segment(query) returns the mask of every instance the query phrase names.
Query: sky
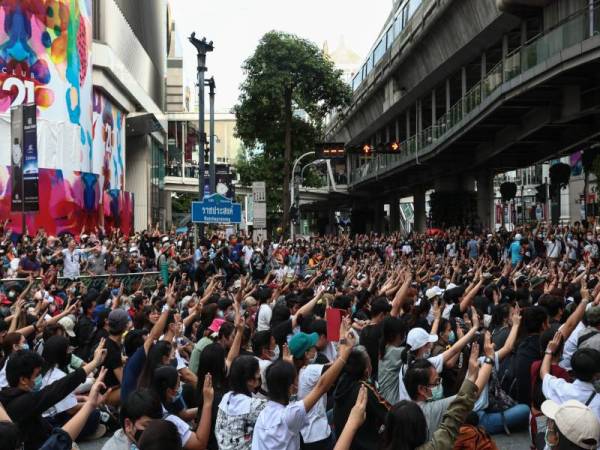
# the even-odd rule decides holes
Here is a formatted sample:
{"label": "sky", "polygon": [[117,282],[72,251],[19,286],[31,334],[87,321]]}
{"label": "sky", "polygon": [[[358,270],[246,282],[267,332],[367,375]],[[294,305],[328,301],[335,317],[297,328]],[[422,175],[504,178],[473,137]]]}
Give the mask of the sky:
{"label": "sky", "polygon": [[347,46],[362,57],[366,55],[374,43],[392,7],[393,0],[300,0],[171,0],[174,18],[183,51],[185,84],[193,86],[196,75],[196,53],[188,38],[194,30],[198,38],[204,37],[214,42],[215,51],[207,55],[207,77],[214,76],[216,85],[215,111],[228,112],[237,102],[240,84],[244,76],[241,67],[244,61],[251,56],[261,37],[267,32],[273,30],[289,32],[312,41],[320,47],[327,41],[330,50],[334,50],[342,37]]}

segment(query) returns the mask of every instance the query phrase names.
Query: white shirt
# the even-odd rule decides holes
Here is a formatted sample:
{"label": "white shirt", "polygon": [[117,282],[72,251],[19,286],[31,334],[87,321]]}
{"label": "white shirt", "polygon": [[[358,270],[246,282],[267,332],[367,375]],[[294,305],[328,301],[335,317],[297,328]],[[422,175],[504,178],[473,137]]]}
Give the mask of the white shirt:
{"label": "white shirt", "polygon": [[[404,377],[408,368],[406,364],[402,364],[399,375],[399,401],[404,400],[411,400],[410,396],[409,396],[404,383]],[[443,353],[436,356],[427,358],[427,359],[434,367],[438,374],[442,372],[443,368],[444,360]]]}
{"label": "white shirt", "polygon": [[83,253],[80,249],[76,248],[71,252],[67,249],[62,250],[64,268],[63,271],[63,276],[66,278],[78,278],[80,275],[80,269],[81,257]]}
{"label": "white shirt", "polygon": [[[261,376],[261,390],[265,392],[269,392],[268,391],[266,380],[266,371],[268,367],[272,364],[272,361],[263,359],[257,358],[259,365],[259,369]],[[256,397],[261,398],[267,398],[262,394],[257,392]]]}
{"label": "white shirt", "polygon": [[6,360],[3,366],[0,370],[0,390],[5,388],[8,387],[8,382],[6,376],[6,368],[8,360],[8,358],[6,358]]}
{"label": "white shirt", "polygon": [[270,323],[272,315],[272,311],[270,306],[266,303],[263,303],[260,307],[257,313],[257,331],[263,331],[270,330]]}
{"label": "white shirt", "polygon": [[174,424],[177,429],[181,439],[182,447],[185,447],[190,438],[192,434],[190,427],[187,423],[177,416],[168,413],[166,409],[163,406],[163,419],[168,421]]}
{"label": "white shirt", "polygon": [[[70,393],[60,401],[55,404],[42,414],[43,417],[52,417],[62,412],[69,410],[77,405],[77,399],[74,391]],[[65,377],[66,375],[61,369],[55,368],[49,370],[42,378],[42,389],[57,381]]]}
{"label": "white shirt", "polygon": [[[581,381],[576,379],[572,384],[563,379],[548,374],[543,378],[542,385],[542,391],[546,399],[555,401],[556,403],[561,404],[572,399],[577,400],[586,405],[595,391],[593,384]],[[596,394],[588,405],[591,410],[595,413],[596,417],[600,420],[600,395]]]}
{"label": "white shirt", "polygon": [[251,258],[254,251],[252,247],[245,245],[242,249],[243,259],[245,267],[246,265],[247,267],[250,263]]}
{"label": "white shirt", "polygon": [[[313,443],[327,438],[332,433],[328,423],[326,411],[327,399],[327,394],[324,394],[317,402],[314,406],[308,413],[308,424],[302,428],[301,433],[304,443]],[[298,399],[302,400],[313,390],[321,376],[324,365],[320,364],[310,364],[300,370],[299,374],[298,395]]]}
{"label": "white shirt", "polygon": [[585,325],[580,321],[574,330],[568,338],[565,343],[563,348],[563,352],[561,361],[559,362],[559,366],[565,369],[570,371],[572,369],[571,364],[571,358],[574,353],[577,349],[577,345],[580,334],[585,328]]}
{"label": "white shirt", "polygon": [[289,404],[285,406],[273,401],[269,401],[264,409],[259,416],[255,425],[252,442],[252,450],[296,450],[300,449],[300,431],[308,422],[304,402],[300,400]]}

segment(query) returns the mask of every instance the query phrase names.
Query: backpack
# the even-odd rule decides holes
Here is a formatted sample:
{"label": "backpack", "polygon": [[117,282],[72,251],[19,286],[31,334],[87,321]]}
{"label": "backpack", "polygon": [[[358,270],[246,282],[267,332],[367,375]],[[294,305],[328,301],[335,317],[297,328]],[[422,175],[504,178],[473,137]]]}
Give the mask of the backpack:
{"label": "backpack", "polygon": [[460,427],[459,433],[454,444],[453,450],[498,450],[498,448],[493,440],[487,432],[481,428],[471,425],[464,425]]}
{"label": "backpack", "polygon": [[494,367],[489,381],[488,394],[488,406],[485,412],[503,412],[517,404],[517,403],[503,388],[495,367]]}

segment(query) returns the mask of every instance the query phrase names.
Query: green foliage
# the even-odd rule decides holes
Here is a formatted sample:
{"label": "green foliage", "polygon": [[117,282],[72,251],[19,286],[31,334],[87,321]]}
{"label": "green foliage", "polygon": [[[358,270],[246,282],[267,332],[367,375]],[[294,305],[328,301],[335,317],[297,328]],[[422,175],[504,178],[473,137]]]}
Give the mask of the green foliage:
{"label": "green foliage", "polygon": [[191,205],[192,201],[197,199],[197,194],[180,194],[172,197],[172,212],[179,213],[190,214],[191,210]]}
{"label": "green foliage", "polygon": [[[236,133],[246,149],[261,149],[247,151],[238,161],[236,167],[243,184],[249,184],[253,181],[265,181],[267,185],[268,211],[272,217],[283,214],[284,222],[288,212],[284,208],[289,197],[289,187],[287,182],[293,162],[300,154],[313,150],[322,133],[322,122],[328,112],[348,104],[351,97],[350,87],[341,80],[342,71],[335,69],[332,61],[314,44],[291,34],[272,31],[263,36],[253,55],[245,62],[243,68],[247,78],[242,82],[239,103],[233,108],[236,115]],[[286,126],[291,130],[291,144],[286,145]],[[295,112],[290,118],[290,111]]]}

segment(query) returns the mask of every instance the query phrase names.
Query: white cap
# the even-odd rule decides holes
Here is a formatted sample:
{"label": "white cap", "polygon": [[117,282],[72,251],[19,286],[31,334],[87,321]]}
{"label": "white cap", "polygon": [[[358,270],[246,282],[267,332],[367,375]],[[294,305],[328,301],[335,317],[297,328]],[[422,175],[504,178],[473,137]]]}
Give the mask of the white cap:
{"label": "white cap", "polygon": [[69,337],[75,337],[74,326],[75,328],[75,323],[73,319],[69,316],[65,316],[58,321],[58,324],[62,326]]}
{"label": "white cap", "polygon": [[582,403],[576,400],[569,400],[559,405],[555,402],[551,400],[547,400],[542,403],[541,408],[543,414],[554,421],[560,431],[570,442],[579,447],[585,449],[596,449],[600,443],[600,424],[594,412]]}
{"label": "white cap", "polygon": [[456,284],[451,282],[452,283],[449,283],[446,287],[447,290],[453,289],[459,286],[457,285]]}
{"label": "white cap", "polygon": [[425,329],[421,328],[414,328],[409,331],[407,338],[407,343],[413,351],[421,348],[428,343],[432,343],[438,340],[438,335],[430,335]]}
{"label": "white cap", "polygon": [[438,296],[441,296],[444,292],[445,291],[438,286],[434,286],[426,290],[425,295],[426,296],[428,300],[432,300],[434,298]]}
{"label": "white cap", "polygon": [[522,235],[519,233],[517,233],[514,238],[515,240],[520,241],[522,239]]}

